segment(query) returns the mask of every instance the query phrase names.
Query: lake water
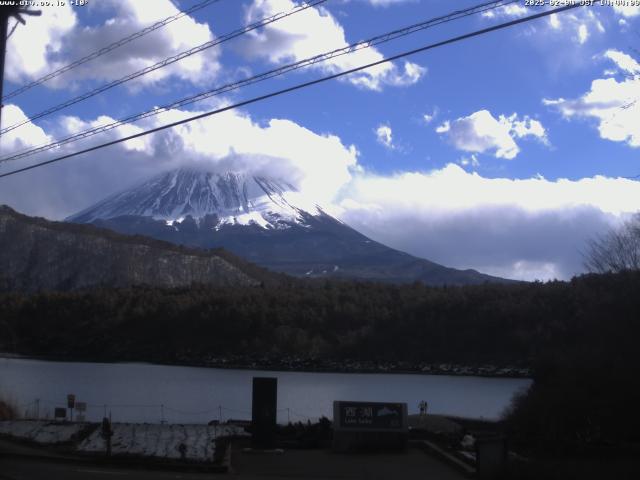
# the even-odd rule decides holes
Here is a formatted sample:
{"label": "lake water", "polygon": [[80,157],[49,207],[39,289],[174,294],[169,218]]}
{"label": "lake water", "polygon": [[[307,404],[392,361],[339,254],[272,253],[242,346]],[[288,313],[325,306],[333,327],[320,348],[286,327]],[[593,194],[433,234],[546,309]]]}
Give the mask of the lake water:
{"label": "lake water", "polygon": [[67,393],[75,394],[78,401],[87,402],[87,420],[100,420],[105,413],[111,413],[113,421],[148,422],[205,423],[214,419],[250,419],[252,376],[278,377],[278,422],[315,420],[322,415],[332,418],[332,401],[339,400],[407,402],[410,413],[417,413],[419,400],[427,400],[429,413],[453,415],[462,417],[496,419],[509,404],[514,394],[527,388],[532,382],[527,379],[493,378],[407,374],[359,374],[255,371],[251,370],[234,370],[128,363],[113,364],[97,363],[78,363],[0,358],[0,394],[11,399],[32,416],[38,410],[40,416],[52,415],[54,407],[65,407]]}

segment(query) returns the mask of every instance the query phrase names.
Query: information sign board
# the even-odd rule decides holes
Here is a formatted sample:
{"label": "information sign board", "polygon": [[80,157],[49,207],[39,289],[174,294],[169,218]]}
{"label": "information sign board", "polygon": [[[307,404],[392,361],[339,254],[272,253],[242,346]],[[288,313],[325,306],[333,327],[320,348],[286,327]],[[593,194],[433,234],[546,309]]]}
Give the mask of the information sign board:
{"label": "information sign board", "polygon": [[360,430],[377,431],[407,431],[407,403],[354,402],[346,401],[336,401],[334,404],[334,429]]}

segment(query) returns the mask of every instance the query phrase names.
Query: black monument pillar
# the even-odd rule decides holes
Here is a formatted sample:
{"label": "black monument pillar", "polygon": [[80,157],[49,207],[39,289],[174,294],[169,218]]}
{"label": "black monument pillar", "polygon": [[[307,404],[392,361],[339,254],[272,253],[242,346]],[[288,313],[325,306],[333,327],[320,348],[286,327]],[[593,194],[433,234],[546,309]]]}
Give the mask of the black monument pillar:
{"label": "black monument pillar", "polygon": [[276,447],[276,425],[277,403],[277,378],[259,377],[254,377],[253,382],[252,405],[252,444],[253,448],[262,449],[272,449]]}

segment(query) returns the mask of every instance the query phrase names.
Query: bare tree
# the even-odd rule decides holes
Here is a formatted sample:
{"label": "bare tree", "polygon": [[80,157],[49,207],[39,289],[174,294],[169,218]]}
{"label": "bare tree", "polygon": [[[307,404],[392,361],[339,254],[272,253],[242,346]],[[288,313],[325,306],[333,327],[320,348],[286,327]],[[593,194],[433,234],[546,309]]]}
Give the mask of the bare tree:
{"label": "bare tree", "polygon": [[584,265],[588,271],[598,273],[613,272],[617,272],[629,270],[640,270],[640,214],[639,212],[617,229],[613,229],[606,234],[589,241],[588,245],[588,249],[585,255]]}

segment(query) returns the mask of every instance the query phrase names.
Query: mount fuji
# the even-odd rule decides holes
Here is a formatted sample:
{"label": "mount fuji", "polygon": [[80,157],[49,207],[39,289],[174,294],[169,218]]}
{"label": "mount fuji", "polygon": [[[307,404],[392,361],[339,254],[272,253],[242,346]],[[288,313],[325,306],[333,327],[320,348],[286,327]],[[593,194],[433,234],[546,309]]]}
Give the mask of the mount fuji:
{"label": "mount fuji", "polygon": [[127,234],[139,234],[182,245],[204,248],[222,247],[254,263],[272,270],[302,277],[337,277],[403,283],[418,281],[433,285],[456,285],[506,281],[471,270],[459,270],[443,266],[393,249],[368,238],[327,213],[321,206],[309,200],[286,180],[231,172],[220,173],[194,168],[180,168],[159,175],[137,186],[111,196],[67,218],[69,222],[88,223]]}

